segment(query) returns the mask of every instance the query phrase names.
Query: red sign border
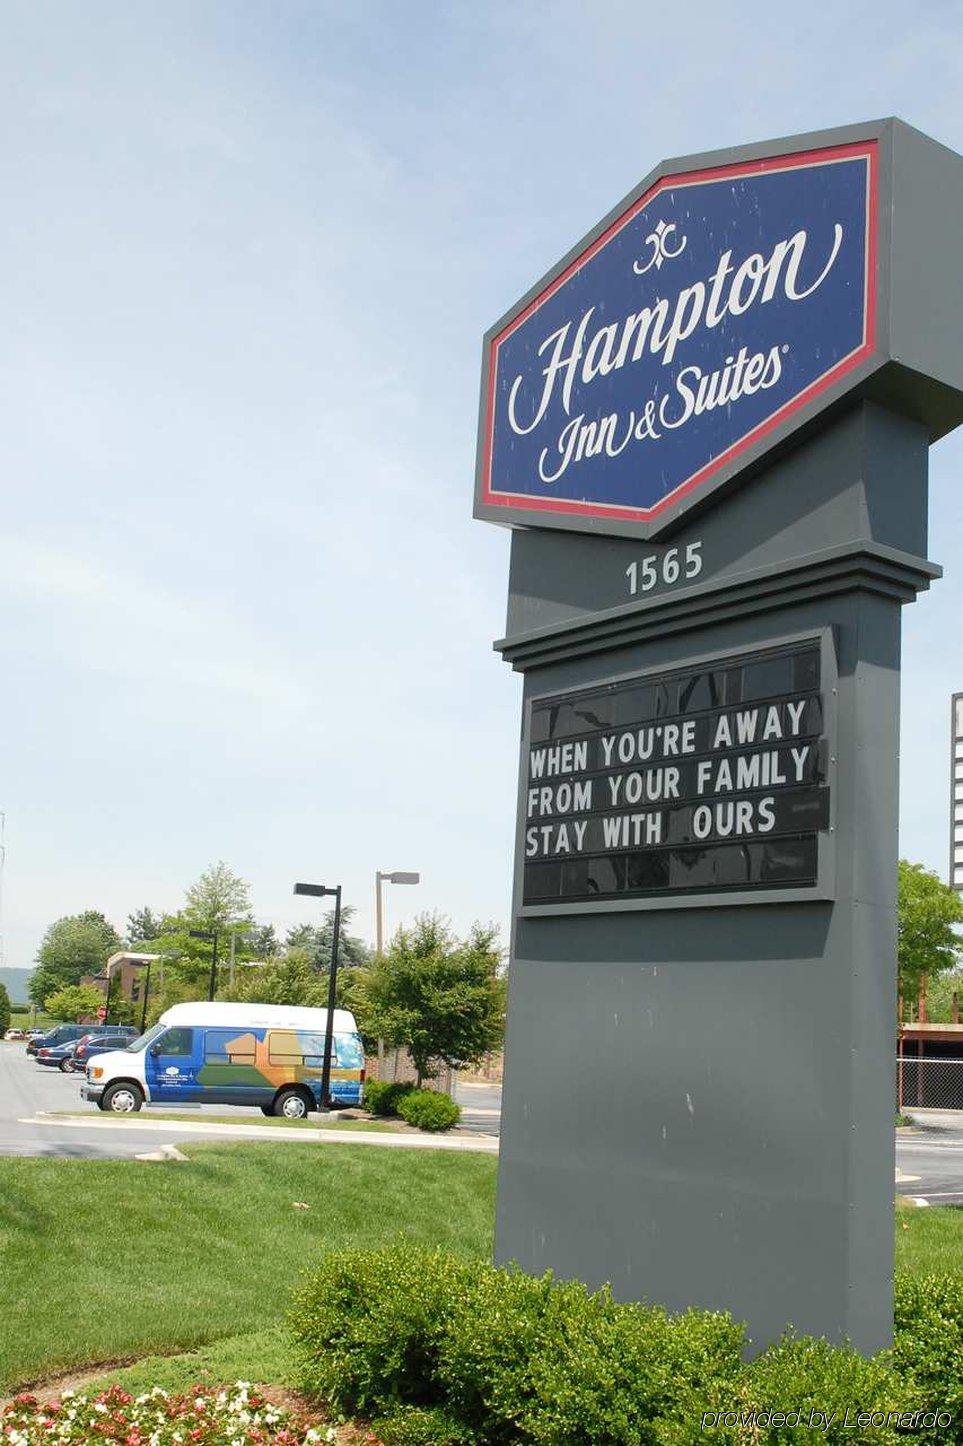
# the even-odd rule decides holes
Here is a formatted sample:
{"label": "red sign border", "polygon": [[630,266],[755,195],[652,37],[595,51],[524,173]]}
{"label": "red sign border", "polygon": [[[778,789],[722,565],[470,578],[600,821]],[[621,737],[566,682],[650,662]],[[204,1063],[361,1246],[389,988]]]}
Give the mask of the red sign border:
{"label": "red sign border", "polygon": [[[481,502],[486,505],[573,516],[635,522],[652,522],[713,476],[719,470],[765,436],[873,353],[876,343],[879,141],[872,139],[663,176],[620,215],[593,242],[580,253],[489,341],[487,405],[485,421]],[[781,170],[800,169],[861,155],[868,160],[868,191],[863,342],[860,346],[697,471],[650,508],[637,508],[571,499],[539,497],[495,490],[491,484],[494,408],[499,346],[533,313],[664,189]]]}

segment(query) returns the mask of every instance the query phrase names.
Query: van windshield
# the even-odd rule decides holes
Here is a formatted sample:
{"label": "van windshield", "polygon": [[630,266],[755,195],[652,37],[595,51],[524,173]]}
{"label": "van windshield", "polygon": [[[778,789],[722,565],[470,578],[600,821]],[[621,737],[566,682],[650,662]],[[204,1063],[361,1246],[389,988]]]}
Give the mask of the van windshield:
{"label": "van windshield", "polygon": [[130,1052],[134,1053],[141,1052],[155,1039],[161,1034],[165,1032],[166,1027],[159,1023],[156,1023],[144,1034],[132,1041],[126,1048],[126,1052]]}

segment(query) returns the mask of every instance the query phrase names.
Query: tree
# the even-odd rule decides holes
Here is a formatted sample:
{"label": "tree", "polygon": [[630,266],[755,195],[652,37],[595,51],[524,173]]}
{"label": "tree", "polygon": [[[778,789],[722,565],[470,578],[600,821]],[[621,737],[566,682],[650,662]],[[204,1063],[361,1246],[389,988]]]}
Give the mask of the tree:
{"label": "tree", "polygon": [[[329,972],[334,932],[335,910],[330,910],[325,915],[321,924],[317,926],[305,923],[288,930],[286,937],[286,949],[305,950],[315,969],[324,973]],[[368,965],[372,952],[359,937],[349,933],[348,928],[356,912],[354,906],[344,905],[341,910],[339,937],[339,967],[346,966],[362,967]]]}
{"label": "tree", "polygon": [[950,1023],[953,1018],[953,994],[957,993],[958,1007],[963,1005],[963,970],[954,967],[928,982],[926,994],[926,1009],[928,1023]]}
{"label": "tree", "polygon": [[111,1025],[132,1025],[139,1021],[140,1015],[140,1005],[121,994],[119,983],[114,982],[111,989],[109,1005],[109,1013],[106,1021]]}
{"label": "tree", "polygon": [[148,1027],[156,1022],[163,1013],[176,1004],[206,999],[206,988],[199,988],[197,984],[183,978],[179,975],[165,977],[164,982],[155,989],[153,983],[150,991],[146,1021]]}
{"label": "tree", "polygon": [[251,909],[248,884],[231,870],[222,860],[203,873],[198,880],[187,889],[184,913],[191,928],[224,934],[230,927],[252,922]]}
{"label": "tree", "polygon": [[11,1015],[11,1006],[8,992],[5,986],[0,983],[0,1037],[2,1037],[10,1027]]}
{"label": "tree", "polygon": [[32,1001],[40,1007],[48,996],[64,985],[77,984],[84,975],[101,973],[107,958],[121,946],[119,935],[101,912],[89,910],[80,914],[62,917],[48,928],[38,951],[36,967],[27,990]]}
{"label": "tree", "polygon": [[327,1008],[327,986],[313,967],[307,953],[302,949],[289,949],[284,955],[269,960],[262,967],[245,969],[227,996],[232,999],[246,1002]]}
{"label": "tree", "polygon": [[255,925],[249,928],[243,936],[238,936],[236,943],[236,957],[241,957],[243,944],[244,956],[261,961],[273,959],[280,954],[280,945],[273,925]]}
{"label": "tree", "polygon": [[132,947],[153,939],[161,932],[162,924],[162,916],[155,915],[149,906],[145,906],[129,914],[127,921],[127,943]]}
{"label": "tree", "polygon": [[475,1063],[501,1043],[504,1028],[505,998],[496,928],[474,925],[466,941],[456,939],[446,921],[435,915],[420,915],[411,930],[398,929],[385,956],[376,959],[357,987],[354,1003],[365,1033],[383,1038],[391,1047],[407,1047],[417,1072],[418,1083],[437,1074],[440,1064]]}
{"label": "tree", "polygon": [[50,1018],[61,1021],[80,1021],[86,1018],[96,1018],[99,1010],[104,1004],[105,996],[96,986],[73,984],[64,986],[50,995],[43,1001],[45,1011]]}
{"label": "tree", "polygon": [[961,942],[953,927],[963,922],[963,902],[957,892],[941,881],[938,876],[921,865],[900,860],[898,883],[898,962],[900,995],[906,1001],[916,1000],[924,977],[931,980],[958,964],[961,956]]}

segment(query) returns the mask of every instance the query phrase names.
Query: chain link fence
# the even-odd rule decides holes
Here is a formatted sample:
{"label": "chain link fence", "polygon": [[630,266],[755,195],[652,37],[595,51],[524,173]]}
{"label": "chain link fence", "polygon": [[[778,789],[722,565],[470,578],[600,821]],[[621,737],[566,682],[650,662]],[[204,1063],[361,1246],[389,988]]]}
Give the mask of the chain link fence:
{"label": "chain link fence", "polygon": [[949,1110],[963,1110],[963,1058],[921,1058],[907,1054],[897,1054],[897,1106],[898,1110],[918,1108]]}

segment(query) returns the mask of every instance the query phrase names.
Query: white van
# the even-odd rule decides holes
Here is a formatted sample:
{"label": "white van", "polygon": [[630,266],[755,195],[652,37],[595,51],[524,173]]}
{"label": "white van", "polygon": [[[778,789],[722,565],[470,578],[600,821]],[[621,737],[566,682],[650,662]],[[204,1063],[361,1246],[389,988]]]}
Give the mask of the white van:
{"label": "white van", "polygon": [[[144,1102],[258,1105],[264,1114],[300,1118],[319,1108],[327,1009],[212,1001],[184,1003],[169,1008],[151,1029],[124,1048],[98,1055],[89,1062],[81,1094],[104,1110],[123,1113],[138,1111]],[[365,1070],[363,1045],[352,1013],[337,1008],[334,1013],[329,1093],[335,1102],[344,1105],[359,1105]]]}

